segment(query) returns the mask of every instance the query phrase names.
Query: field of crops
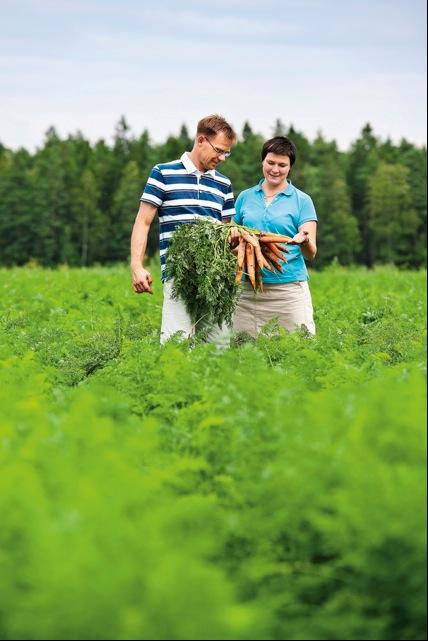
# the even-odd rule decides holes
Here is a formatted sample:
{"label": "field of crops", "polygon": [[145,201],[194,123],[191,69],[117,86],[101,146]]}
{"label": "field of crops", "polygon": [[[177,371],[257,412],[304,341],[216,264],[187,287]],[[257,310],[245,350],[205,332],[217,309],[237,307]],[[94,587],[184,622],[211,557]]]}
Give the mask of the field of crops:
{"label": "field of crops", "polygon": [[238,337],[229,350],[217,353],[211,345],[190,346],[175,339],[161,348],[158,341],[162,293],[157,276],[154,297],[134,295],[126,267],[46,270],[29,268],[0,270],[0,639],[425,639],[425,303],[426,273],[383,268],[372,272],[333,267],[310,278],[318,332],[315,338],[281,332],[272,322],[255,342]]}

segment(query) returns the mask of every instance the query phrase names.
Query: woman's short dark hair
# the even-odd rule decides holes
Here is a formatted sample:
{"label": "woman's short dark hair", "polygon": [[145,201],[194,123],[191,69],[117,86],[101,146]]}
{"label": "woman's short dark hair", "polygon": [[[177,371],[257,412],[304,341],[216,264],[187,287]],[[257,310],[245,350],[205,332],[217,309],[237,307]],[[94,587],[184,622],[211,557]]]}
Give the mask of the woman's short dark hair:
{"label": "woman's short dark hair", "polygon": [[262,148],[261,157],[263,162],[269,152],[277,155],[288,156],[292,167],[295,162],[297,150],[295,144],[288,138],[284,136],[277,136],[265,142]]}

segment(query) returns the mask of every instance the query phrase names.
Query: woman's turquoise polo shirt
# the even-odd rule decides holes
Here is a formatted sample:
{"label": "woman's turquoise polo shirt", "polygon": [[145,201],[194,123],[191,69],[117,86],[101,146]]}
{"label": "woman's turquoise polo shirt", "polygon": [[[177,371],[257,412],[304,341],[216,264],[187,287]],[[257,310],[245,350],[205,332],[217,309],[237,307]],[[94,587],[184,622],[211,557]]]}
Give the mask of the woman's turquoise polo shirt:
{"label": "woman's turquoise polo shirt", "polygon": [[[266,206],[262,187],[263,179],[257,185],[240,193],[235,203],[235,212],[234,221],[240,224],[263,231],[268,231],[293,237],[299,231],[299,227],[304,223],[310,221],[317,221],[317,217],[312,200],[308,195],[296,188],[295,188],[289,180],[287,188],[277,194],[271,203]],[[289,245],[288,263],[281,263],[284,270],[282,274],[276,271],[273,273],[266,269],[262,269],[263,282],[269,284],[276,284],[308,280],[308,271],[300,247],[295,245]]]}

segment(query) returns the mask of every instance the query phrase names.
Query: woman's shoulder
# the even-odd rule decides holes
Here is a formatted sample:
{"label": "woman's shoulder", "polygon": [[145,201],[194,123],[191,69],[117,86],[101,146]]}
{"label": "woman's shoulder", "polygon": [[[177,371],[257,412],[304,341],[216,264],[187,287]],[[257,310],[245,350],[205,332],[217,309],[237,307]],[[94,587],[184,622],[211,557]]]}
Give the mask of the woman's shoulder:
{"label": "woman's shoulder", "polygon": [[312,199],[310,195],[296,187],[295,185],[292,185],[295,191],[297,198],[301,200],[302,201],[312,201]]}
{"label": "woman's shoulder", "polygon": [[303,191],[297,188],[293,185],[295,192],[295,196],[298,206],[299,210],[306,209],[313,209],[314,205],[313,201],[310,195]]}
{"label": "woman's shoulder", "polygon": [[314,203],[310,195],[297,188],[293,186],[295,190],[295,200],[301,221],[305,222],[307,220],[317,220],[317,217]]}

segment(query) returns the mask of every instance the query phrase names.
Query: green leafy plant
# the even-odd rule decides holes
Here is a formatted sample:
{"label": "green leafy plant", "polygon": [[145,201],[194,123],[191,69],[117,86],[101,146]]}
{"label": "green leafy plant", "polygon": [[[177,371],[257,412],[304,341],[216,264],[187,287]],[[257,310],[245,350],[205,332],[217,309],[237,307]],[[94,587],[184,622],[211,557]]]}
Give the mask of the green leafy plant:
{"label": "green leafy plant", "polygon": [[[154,296],[136,296],[132,291],[127,267],[45,270],[39,268],[0,270],[0,639],[426,639],[426,429],[426,273],[379,267],[373,270],[333,268],[310,275],[318,333],[309,341],[300,331],[290,334],[271,321],[256,340],[238,334],[233,348],[217,354],[213,346],[198,342],[192,350],[178,339],[159,345],[161,288],[154,286]],[[161,276],[154,266],[154,283]]]}
{"label": "green leafy plant", "polygon": [[235,282],[236,258],[230,249],[228,239],[232,224],[218,224],[204,219],[197,219],[195,223],[182,225],[177,228],[172,237],[167,259],[167,276],[173,279],[173,296],[182,298],[193,322],[202,324],[215,323],[220,325],[224,322],[230,325],[239,295],[239,287]]}

